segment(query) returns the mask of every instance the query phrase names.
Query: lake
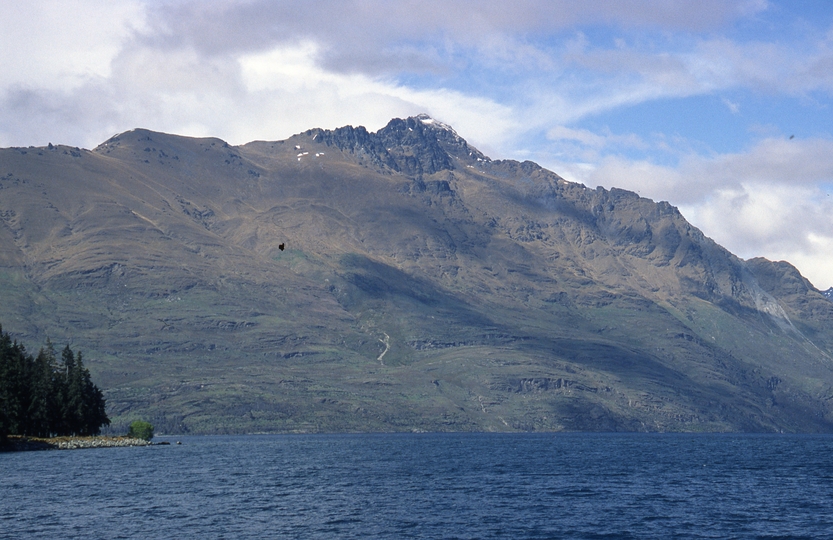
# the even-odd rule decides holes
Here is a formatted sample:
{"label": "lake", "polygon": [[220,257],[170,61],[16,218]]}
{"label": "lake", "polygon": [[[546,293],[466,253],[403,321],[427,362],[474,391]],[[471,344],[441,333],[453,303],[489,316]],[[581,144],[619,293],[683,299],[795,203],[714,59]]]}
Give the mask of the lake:
{"label": "lake", "polygon": [[654,434],[561,434],[375,434],[226,436],[158,438],[183,445],[0,454],[0,538],[432,538],[593,539],[612,538],[833,538],[833,435]]}

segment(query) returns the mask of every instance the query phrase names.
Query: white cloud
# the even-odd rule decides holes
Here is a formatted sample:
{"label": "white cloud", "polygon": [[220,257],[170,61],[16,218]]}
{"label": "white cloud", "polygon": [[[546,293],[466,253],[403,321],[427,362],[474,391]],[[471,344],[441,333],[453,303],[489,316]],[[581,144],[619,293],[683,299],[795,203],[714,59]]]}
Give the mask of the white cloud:
{"label": "white cloud", "polygon": [[555,126],[547,132],[548,139],[556,141],[574,141],[586,146],[599,149],[612,146],[621,146],[634,148],[647,149],[649,145],[635,134],[630,134],[620,135],[611,133],[609,129],[605,129],[603,133],[599,134],[585,129],[576,129],[563,126]]}
{"label": "white cloud", "polygon": [[[381,118],[428,110],[452,124],[486,149],[514,153],[507,145],[528,131],[543,130],[603,111],[664,96],[698,91],[683,58],[676,54],[645,52],[620,40],[618,49],[592,48],[585,39],[568,54],[585,72],[565,75],[561,53],[533,38],[578,24],[604,23],[630,28],[704,29],[718,27],[730,20],[766,8],[766,2],[709,0],[695,7],[650,0],[600,1],[592,7],[569,1],[524,0],[512,6],[496,1],[484,1],[474,11],[468,4],[443,0],[392,3],[379,0],[346,0],[337,4],[311,1],[300,10],[296,4],[261,0],[200,2],[187,1],[110,3],[99,1],[63,3],[45,0],[17,5],[1,22],[4,69],[0,71],[0,125],[20,127],[33,113],[51,127],[48,135],[30,125],[19,131],[0,127],[0,144],[36,144],[73,131],[62,108],[96,103],[106,127],[77,117],[76,133],[65,143],[91,145],[102,132],[141,126],[172,130],[184,125],[217,128],[216,135],[239,141],[289,135],[291,130],[341,122],[379,126]],[[490,73],[483,81],[459,89],[438,82],[410,85],[399,82],[399,75],[411,73],[454,74],[467,64]],[[250,111],[256,99],[300,99],[297,108],[263,104],[281,114],[268,123]],[[33,111],[37,103],[51,103],[51,107]],[[491,95],[503,83],[504,96]],[[347,100],[339,106],[327,104],[338,98]],[[369,105],[370,98],[379,98],[377,109]],[[254,119],[247,130],[242,122]]]}
{"label": "white cloud", "polygon": [[[315,62],[320,53],[316,44],[306,43],[296,47],[286,48],[282,47],[262,54],[244,57],[241,62],[246,87],[259,93],[259,102],[274,102],[277,97],[283,97],[288,109],[281,112],[284,118],[296,117],[297,131],[313,126],[330,127],[360,123],[372,130],[383,126],[393,117],[426,112],[454,126],[457,131],[474,143],[484,142],[484,151],[491,146],[501,146],[508,134],[517,134],[522,125],[514,119],[512,109],[489,99],[446,89],[415,89],[385,79],[356,74],[345,74],[328,71]],[[315,123],[310,124],[310,118],[318,119]]]}
{"label": "white cloud", "polygon": [[732,114],[738,114],[740,111],[740,107],[738,103],[733,102],[727,98],[722,98],[722,102],[729,110]]}
{"label": "white cloud", "polygon": [[[520,132],[522,124],[514,119],[513,110],[490,99],[442,88],[417,89],[383,78],[354,73],[333,72],[320,65],[321,46],[310,40],[293,45],[283,45],[259,53],[202,57],[196,50],[187,47],[165,50],[151,45],[137,46],[123,51],[111,61],[109,76],[66,91],[50,90],[7,92],[4,105],[0,107],[0,127],[0,144],[46,144],[47,140],[93,147],[114,133],[138,126],[190,136],[217,136],[237,145],[257,139],[281,139],[312,127],[333,128],[348,124],[363,125],[372,130],[382,127],[392,118],[426,112],[450,124],[474,144],[482,142],[485,150],[501,146],[507,137]],[[49,125],[49,133],[44,136],[44,125]]]}
{"label": "white cloud", "polygon": [[767,92],[778,92],[801,95],[818,90],[833,91],[833,42],[828,35],[825,39],[794,42],[765,42],[759,41],[737,42],[724,37],[701,41],[696,48],[687,55],[693,73],[704,87],[724,88],[741,86]]}
{"label": "white cloud", "polygon": [[34,0],[23,2],[4,2],[0,27],[0,89],[15,87],[28,89],[67,90],[84,85],[91,79],[104,78],[110,75],[110,63],[133,34],[134,29],[144,26],[144,12],[142,4],[137,1],[110,2],[105,0],[89,1]]}

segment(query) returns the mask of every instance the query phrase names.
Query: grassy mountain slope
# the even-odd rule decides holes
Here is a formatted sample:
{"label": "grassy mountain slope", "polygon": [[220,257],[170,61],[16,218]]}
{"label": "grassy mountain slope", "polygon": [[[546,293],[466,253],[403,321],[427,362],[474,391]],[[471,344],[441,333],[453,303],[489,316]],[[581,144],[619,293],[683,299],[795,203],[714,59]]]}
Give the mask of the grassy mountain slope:
{"label": "grassy mountain slope", "polygon": [[104,389],[116,427],[140,416],[151,420],[162,431],[220,432],[402,430],[664,430],[831,431],[833,304],[787,263],[738,259],[686,222],[675,208],[620,190],[590,189],[564,180],[531,162],[491,161],[442,124],[418,117],[392,122],[375,134],[360,128],[312,130],[283,141],[231,146],[217,139],[192,139],[137,129],[117,136],[90,151],[58,146],[0,151],[0,323],[27,344],[40,344],[47,337],[83,350],[96,383]]}

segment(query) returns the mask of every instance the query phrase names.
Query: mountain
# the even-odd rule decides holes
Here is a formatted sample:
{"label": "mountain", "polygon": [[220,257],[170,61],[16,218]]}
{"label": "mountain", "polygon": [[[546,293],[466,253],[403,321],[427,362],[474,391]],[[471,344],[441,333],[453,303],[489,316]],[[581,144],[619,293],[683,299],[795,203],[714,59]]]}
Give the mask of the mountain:
{"label": "mountain", "polygon": [[786,262],[739,259],[691,226],[675,207],[619,189],[586,188],[530,162],[489,159],[456,134],[452,128],[423,115],[392,121],[374,134],[361,127],[310,130],[282,141],[230,145],[218,139],[182,137],[138,129],[115,136],[93,150],[56,146],[0,149],[0,324],[29,347],[50,341],[82,350],[95,383],[104,390],[115,430],[138,418],[150,420],[160,432],[224,433],[265,432],[459,430],[752,431],[833,432],[833,303]]}

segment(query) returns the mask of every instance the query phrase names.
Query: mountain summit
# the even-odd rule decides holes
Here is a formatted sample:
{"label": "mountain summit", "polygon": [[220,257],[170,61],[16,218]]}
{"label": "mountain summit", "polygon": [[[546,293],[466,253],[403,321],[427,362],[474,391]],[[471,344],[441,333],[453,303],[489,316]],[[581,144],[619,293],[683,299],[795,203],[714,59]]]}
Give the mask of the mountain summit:
{"label": "mountain summit", "polygon": [[788,263],[739,259],[690,225],[675,207],[620,189],[586,188],[532,163],[487,158],[446,125],[422,115],[393,121],[373,134],[362,127],[308,130],[283,141],[258,141],[235,147],[215,138],[190,138],[137,129],[113,137],[92,151],[60,146],[0,149],[0,324],[26,343],[72,341],[105,393],[114,429],[141,415],[163,432],[227,433],[260,432],[458,430],[833,431],[833,303]]}
{"label": "mountain summit", "polygon": [[370,133],[363,127],[354,128],[349,126],[330,131],[317,129],[306,131],[306,135],[327,145],[355,155],[366,157],[374,164],[405,175],[416,176],[431,175],[444,170],[453,170],[462,164],[470,164],[476,161],[489,161],[486,157],[477,150],[471,147],[449,126],[433,119],[427,115],[422,114],[408,119],[393,119],[383,128],[375,133]]}

